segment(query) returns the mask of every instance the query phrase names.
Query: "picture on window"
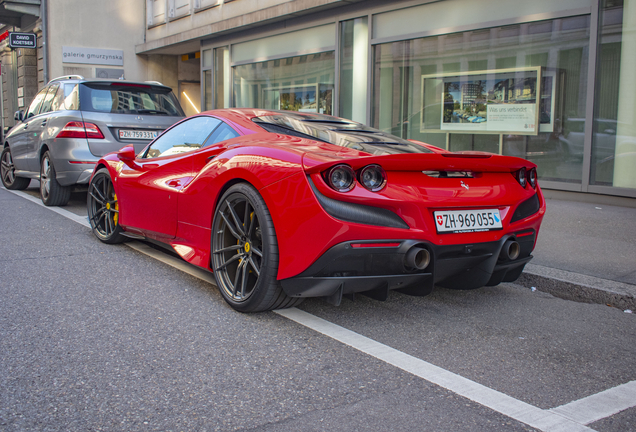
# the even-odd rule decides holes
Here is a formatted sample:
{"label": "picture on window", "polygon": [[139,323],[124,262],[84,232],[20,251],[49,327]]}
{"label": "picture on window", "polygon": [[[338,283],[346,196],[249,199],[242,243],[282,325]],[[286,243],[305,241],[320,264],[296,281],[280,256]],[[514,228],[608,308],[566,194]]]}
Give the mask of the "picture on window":
{"label": "picture on window", "polygon": [[539,132],[549,132],[553,131],[555,102],[555,72],[549,72],[542,76],[540,67],[511,69],[422,76],[422,111],[421,132],[442,131],[476,133],[502,133],[535,135]]}
{"label": "picture on window", "polygon": [[263,90],[263,95],[264,107],[269,109],[326,114],[332,114],[332,97],[333,85],[312,84],[310,85],[305,85],[274,88],[267,88]]}

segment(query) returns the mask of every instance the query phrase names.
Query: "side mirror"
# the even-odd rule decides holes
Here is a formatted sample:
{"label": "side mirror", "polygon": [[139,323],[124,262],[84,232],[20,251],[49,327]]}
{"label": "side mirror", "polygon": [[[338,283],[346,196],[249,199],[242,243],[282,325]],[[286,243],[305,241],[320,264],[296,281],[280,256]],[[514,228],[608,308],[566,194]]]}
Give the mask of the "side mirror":
{"label": "side mirror", "polygon": [[134,146],[131,144],[120,149],[117,153],[117,157],[121,160],[125,162],[132,161],[134,161],[136,157],[136,152],[135,154]]}
{"label": "side mirror", "polygon": [[138,169],[140,167],[134,162],[136,158],[136,154],[134,148],[135,147],[131,144],[127,145],[118,151],[117,154],[118,159],[120,160],[130,167],[134,169]]}
{"label": "side mirror", "polygon": [[22,122],[24,119],[24,114],[23,110],[18,110],[20,111],[16,111],[14,115],[14,120]]}

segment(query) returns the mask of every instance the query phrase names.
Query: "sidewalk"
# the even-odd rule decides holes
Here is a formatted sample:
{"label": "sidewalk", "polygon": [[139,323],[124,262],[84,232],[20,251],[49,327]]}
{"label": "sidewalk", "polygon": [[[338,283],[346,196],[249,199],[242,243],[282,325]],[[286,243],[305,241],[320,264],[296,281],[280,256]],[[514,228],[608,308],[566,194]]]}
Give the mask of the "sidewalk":
{"label": "sidewalk", "polygon": [[600,197],[594,202],[594,196],[585,197],[593,202],[568,201],[567,194],[545,190],[547,209],[533,254],[534,258],[526,267],[518,283],[547,292],[559,297],[573,300],[607,304],[618,308],[636,310],[636,205],[636,199],[620,199],[616,201],[627,204],[623,206],[600,204],[601,200],[607,201],[607,197]]}

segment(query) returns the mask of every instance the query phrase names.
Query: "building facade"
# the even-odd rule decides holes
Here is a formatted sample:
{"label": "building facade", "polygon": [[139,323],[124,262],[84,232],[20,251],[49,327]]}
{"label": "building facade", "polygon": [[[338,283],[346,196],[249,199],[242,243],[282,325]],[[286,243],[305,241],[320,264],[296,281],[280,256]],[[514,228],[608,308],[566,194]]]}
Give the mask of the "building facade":
{"label": "building facade", "polygon": [[[78,75],[88,78],[121,78],[138,81],[157,81],[176,89],[182,81],[200,82],[200,70],[197,50],[196,61],[183,60],[181,55],[137,55],[135,47],[144,43],[146,30],[145,22],[146,6],[144,1],[114,0],[0,0],[0,65],[2,76],[2,131],[7,130],[15,124],[14,115],[16,111],[26,109],[37,92],[51,79],[66,75]],[[15,32],[35,36],[37,43],[36,48],[10,47],[10,35]],[[184,107],[190,108],[189,114],[195,113],[182,94],[180,101]],[[198,104],[200,90],[198,85],[193,98]]]}
{"label": "building facade", "polygon": [[[542,186],[547,189],[636,198],[636,56],[636,0],[393,0],[138,0],[134,2],[113,1],[107,16],[114,29],[118,22],[131,23],[128,35],[104,45],[108,24],[91,43],[89,28],[78,29],[64,42],[70,46],[124,50],[125,78],[158,80],[173,87],[188,113],[223,107],[255,107],[324,113],[349,118],[409,139],[420,140],[454,151],[483,151],[523,157],[537,163]],[[50,69],[64,73],[74,66],[59,59],[62,48],[50,39]],[[59,18],[49,11],[51,29]],[[139,66],[128,72],[130,62]]]}

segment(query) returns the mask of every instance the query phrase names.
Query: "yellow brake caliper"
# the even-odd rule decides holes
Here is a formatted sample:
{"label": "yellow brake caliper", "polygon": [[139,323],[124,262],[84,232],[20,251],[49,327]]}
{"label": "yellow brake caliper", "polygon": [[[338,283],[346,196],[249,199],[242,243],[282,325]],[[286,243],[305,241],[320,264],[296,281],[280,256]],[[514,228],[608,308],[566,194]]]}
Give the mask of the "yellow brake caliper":
{"label": "yellow brake caliper", "polygon": [[114,200],[114,210],[116,211],[113,216],[113,221],[116,227],[118,223],[118,214],[119,208],[116,194],[115,193],[113,198]]}

